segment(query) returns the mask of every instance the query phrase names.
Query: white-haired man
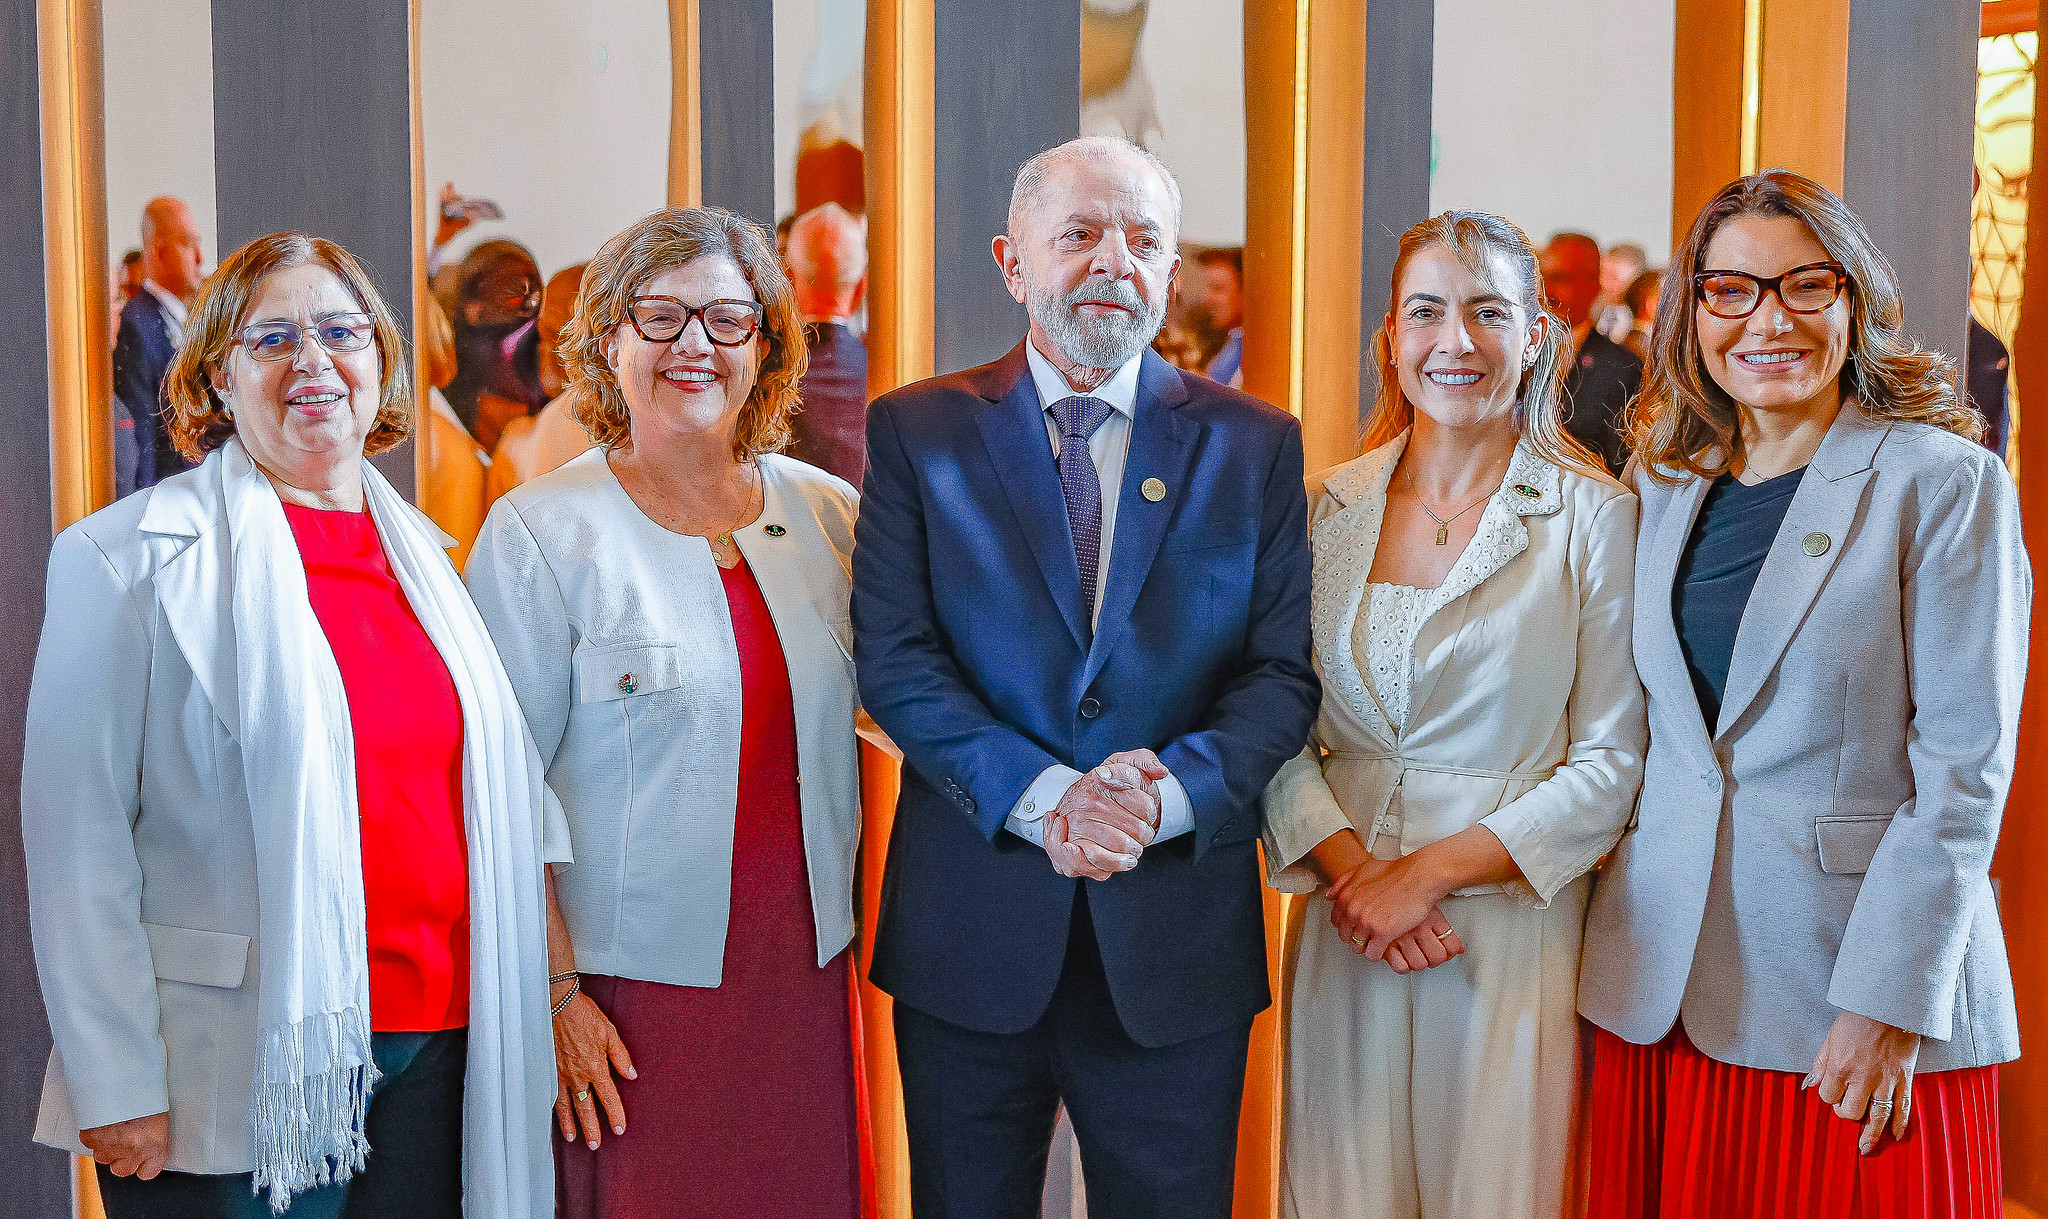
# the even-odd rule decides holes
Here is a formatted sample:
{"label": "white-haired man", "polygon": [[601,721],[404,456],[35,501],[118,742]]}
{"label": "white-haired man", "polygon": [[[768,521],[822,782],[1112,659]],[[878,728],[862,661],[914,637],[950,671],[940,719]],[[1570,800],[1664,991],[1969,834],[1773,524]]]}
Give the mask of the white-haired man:
{"label": "white-haired man", "polygon": [[853,615],[858,679],[865,706],[904,751],[906,767],[890,848],[872,978],[894,997],[917,1216],[983,1219],[1036,1215],[1056,1109],[1064,1102],[1079,1140],[1092,1210],[1112,1216],[1228,1216],[1250,1020],[1269,1004],[1256,841],[1262,789],[1305,740],[1320,698],[1309,641],[1309,566],[1299,427],[1288,414],[1168,364],[1151,351],[1177,268],[1178,187],[1158,160],[1125,141],[1095,136],[1046,151],[1019,170],[1007,227],[992,246],[1009,290],[1030,315],[1029,336],[1000,361],[886,394],[868,412],[869,467],[854,559]]}

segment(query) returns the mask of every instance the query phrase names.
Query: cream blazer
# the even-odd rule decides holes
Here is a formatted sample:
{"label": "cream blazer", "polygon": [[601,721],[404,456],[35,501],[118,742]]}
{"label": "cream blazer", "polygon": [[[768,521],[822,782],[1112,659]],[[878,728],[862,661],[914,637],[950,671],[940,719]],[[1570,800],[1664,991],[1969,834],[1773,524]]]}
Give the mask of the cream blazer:
{"label": "cream blazer", "polygon": [[1777,532],[1740,621],[1718,724],[1704,723],[1674,625],[1671,599],[1679,565],[1711,480],[1686,476],[1669,485],[1637,474],[1643,504],[1635,650],[1649,696],[1652,737],[1639,816],[1599,876],[1589,909],[1579,994],[1580,1012],[1626,1041],[1658,1042],[1679,1019],[1700,1051],[1724,1063],[1805,1073],[1841,1010],[1921,1034],[1921,1072],[1996,1064],[2019,1055],[2019,1029],[2002,928],[1988,873],[2015,765],[2033,583],[2014,485],[2001,459],[1974,443],[1924,424],[1884,423],[1846,405],[1820,444]]}
{"label": "cream blazer", "polygon": [[1384,858],[1389,839],[1403,856],[1479,823],[1499,837],[1527,880],[1460,893],[1501,891],[1529,906],[1543,906],[1611,849],[1627,822],[1637,794],[1647,737],[1643,694],[1630,654],[1637,499],[1611,479],[1561,468],[1520,445],[1470,544],[1477,549],[1449,578],[1459,583],[1416,633],[1408,726],[1391,741],[1369,727],[1373,693],[1351,645],[1378,542],[1388,483],[1409,436],[1406,432],[1389,444],[1309,479],[1314,580],[1312,627],[1324,702],[1309,746],[1281,770],[1266,794],[1266,856],[1273,885],[1285,891],[1313,892],[1314,875],[1299,862],[1328,835],[1352,827]]}
{"label": "cream blazer", "polygon": [[[599,447],[510,492],[492,507],[465,572],[472,595],[500,653],[568,821],[575,864],[556,868],[557,892],[581,971],[677,985],[720,985],[730,909],[742,700],[738,653],[719,570],[705,540],[673,533],[649,519],[623,490]],[[802,829],[821,967],[854,937],[852,882],[860,822],[855,690],[849,618],[850,566],[858,493],[835,476],[773,453],[761,458],[765,504],[758,520],[733,534],[764,595],[785,653],[795,709]]]}

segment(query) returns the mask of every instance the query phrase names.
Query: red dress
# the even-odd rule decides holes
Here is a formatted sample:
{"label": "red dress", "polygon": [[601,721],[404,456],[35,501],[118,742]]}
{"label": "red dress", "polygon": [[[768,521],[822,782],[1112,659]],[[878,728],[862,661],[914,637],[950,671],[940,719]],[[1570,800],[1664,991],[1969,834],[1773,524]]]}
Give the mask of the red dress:
{"label": "red dress", "polygon": [[651,1219],[680,1215],[801,1216],[805,1219],[860,1219],[861,1189],[848,952],[819,969],[799,803],[794,710],[786,663],[767,605],[747,566],[722,571],[740,661],[743,707],[730,914],[721,986],[703,988],[585,975],[581,985],[613,1022],[633,1059],[639,1078],[616,1082],[628,1116],[625,1136],[606,1135],[595,1153],[582,1142],[556,1142],[562,1219]]}
{"label": "red dress", "polygon": [[459,699],[445,663],[404,598],[370,514],[283,506],[306,569],[309,599],[339,667],[354,737],[373,1032],[425,1032],[467,1027],[469,992],[469,883],[463,791],[463,726]]}
{"label": "red dress", "polygon": [[1887,1133],[1869,1157],[1858,1154],[1861,1126],[1837,1116],[1797,1074],[1730,1065],[1709,1058],[1692,1044],[1680,1026],[1660,1044],[1638,1047],[1596,1027],[1587,1108],[1589,1219],[1998,1219],[2002,1212],[1996,1067],[1981,1067],[1915,1075],[1906,1137],[1896,1141]]}

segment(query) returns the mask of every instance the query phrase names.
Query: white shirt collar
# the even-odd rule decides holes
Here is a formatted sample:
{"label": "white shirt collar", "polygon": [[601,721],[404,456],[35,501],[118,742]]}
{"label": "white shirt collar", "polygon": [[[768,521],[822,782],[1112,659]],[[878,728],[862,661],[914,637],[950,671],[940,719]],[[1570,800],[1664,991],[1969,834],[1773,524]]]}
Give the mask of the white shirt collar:
{"label": "white shirt collar", "polygon": [[143,289],[151,294],[161,305],[170,319],[181,329],[186,321],[188,312],[185,303],[152,280],[145,278],[142,284]]}
{"label": "white shirt collar", "polygon": [[1122,366],[1102,385],[1091,391],[1076,390],[1027,337],[1025,344],[1028,364],[1042,407],[1049,410],[1059,400],[1082,393],[1105,402],[1115,411],[1129,418],[1133,417],[1138,376],[1143,356],[1142,351]]}

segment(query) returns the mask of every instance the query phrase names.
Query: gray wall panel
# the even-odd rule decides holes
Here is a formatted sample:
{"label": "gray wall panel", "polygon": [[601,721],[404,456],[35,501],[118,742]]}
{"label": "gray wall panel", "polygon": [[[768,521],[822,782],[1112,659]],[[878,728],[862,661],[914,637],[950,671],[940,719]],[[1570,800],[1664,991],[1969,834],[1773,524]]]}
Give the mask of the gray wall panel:
{"label": "gray wall panel", "polygon": [[1073,0],[935,0],[935,367],[942,374],[998,358],[1022,338],[1028,326],[1023,309],[1008,296],[990,252],[990,241],[1005,228],[1010,189],[1017,169],[1028,157],[1079,134],[1080,76],[1080,4]]}
{"label": "gray wall panel", "polygon": [[1360,423],[1370,416],[1378,381],[1372,350],[1374,336],[1388,309],[1391,276],[1401,232],[1427,217],[1429,210],[1434,47],[1434,5],[1384,1],[1368,4],[1367,25],[1361,308]]}
{"label": "gray wall panel", "polygon": [[775,224],[774,101],[773,0],[715,0],[699,6],[700,101],[702,125],[702,192],[705,203],[724,207],[772,228]]}
{"label": "gray wall panel", "polygon": [[28,680],[43,614],[43,590],[52,516],[49,393],[46,333],[41,192],[36,0],[0,0],[0,163],[12,168],[0,177],[0,284],[0,332],[14,337],[0,357],[0,521],[0,619],[6,634],[0,646],[0,976],[8,981],[0,987],[0,1213],[54,1219],[71,1212],[69,1161],[63,1153],[33,1145],[31,1134],[50,1042],[30,949],[18,801]]}
{"label": "gray wall panel", "polygon": [[1903,285],[1908,329],[1924,344],[1962,359],[1965,351],[1970,275],[1969,246],[1971,181],[1981,7],[1977,0],[1854,0],[1851,7],[1844,196],[1898,272]]}
{"label": "gray wall panel", "polygon": [[[336,241],[362,261],[409,331],[413,309],[409,19],[408,0],[355,0],[346,4],[278,4],[273,0],[214,0],[212,18],[218,231],[223,253],[272,231],[299,230]],[[376,461],[403,495],[414,495],[413,448],[409,442]]]}

